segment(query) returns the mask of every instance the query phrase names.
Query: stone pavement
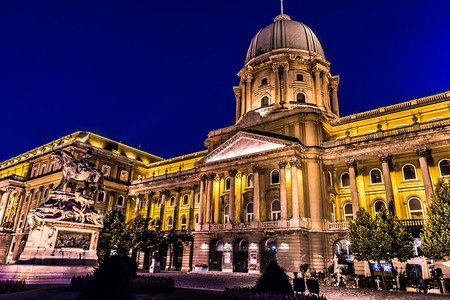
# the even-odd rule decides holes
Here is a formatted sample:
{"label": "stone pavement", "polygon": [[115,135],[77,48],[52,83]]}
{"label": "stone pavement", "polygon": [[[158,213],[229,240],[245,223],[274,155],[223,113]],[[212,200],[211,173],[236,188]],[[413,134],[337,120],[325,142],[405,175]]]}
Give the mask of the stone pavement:
{"label": "stone pavement", "polygon": [[[171,277],[174,279],[176,287],[191,289],[200,289],[222,291],[227,287],[242,286],[254,286],[259,276],[260,275],[254,275],[234,273],[212,272],[193,272],[189,273],[179,272],[164,272],[153,275]],[[372,289],[351,289],[340,287],[330,287],[320,286],[320,294],[324,296],[329,300],[375,300],[379,299],[388,300],[393,299],[418,300],[431,299],[435,300],[442,299],[450,299],[450,295],[440,295],[399,292],[380,291]],[[144,275],[142,272],[140,275]]]}

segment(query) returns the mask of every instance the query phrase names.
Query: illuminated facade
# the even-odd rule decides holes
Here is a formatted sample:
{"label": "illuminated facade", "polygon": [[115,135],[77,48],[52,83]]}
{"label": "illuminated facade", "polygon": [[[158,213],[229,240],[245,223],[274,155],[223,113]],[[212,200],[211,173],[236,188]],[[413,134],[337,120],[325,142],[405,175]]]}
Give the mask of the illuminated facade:
{"label": "illuminated facade", "polygon": [[[239,71],[240,83],[233,88],[236,96],[236,124],[210,132],[205,142],[206,150],[166,160],[90,133],[77,133],[14,158],[0,165],[0,188],[3,192],[0,217],[3,222],[4,260],[13,262],[20,248],[11,246],[27,236],[23,217],[32,205],[36,205],[48,186],[57,183],[61,176],[56,165],[46,176],[40,170],[50,168],[49,154],[53,148],[68,147],[79,155],[89,147],[95,148],[97,167],[103,170],[109,180],[105,197],[96,196],[96,208],[106,210],[116,206],[125,208],[128,220],[138,215],[159,219],[160,228],[180,237],[179,241],[161,248],[159,257],[163,267],[176,270],[190,270],[204,265],[211,271],[259,273],[271,261],[275,260],[289,271],[298,271],[301,264],[306,263],[317,270],[328,267],[346,247],[347,225],[361,206],[374,215],[382,206],[389,207],[416,235],[422,226],[437,178],[450,176],[450,111],[450,91],[340,118],[338,96],[339,75],[331,75],[330,67],[319,41],[310,28],[282,13],[256,34],[250,45],[244,67]],[[193,234],[193,242],[181,243],[186,234]],[[138,263],[145,266],[149,261],[141,256]],[[365,273],[357,264],[356,273]]]}

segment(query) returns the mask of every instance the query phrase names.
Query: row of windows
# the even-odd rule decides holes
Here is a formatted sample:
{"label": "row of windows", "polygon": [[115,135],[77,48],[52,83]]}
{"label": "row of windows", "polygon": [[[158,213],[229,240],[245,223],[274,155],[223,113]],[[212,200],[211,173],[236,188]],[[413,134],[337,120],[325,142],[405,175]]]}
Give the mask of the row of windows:
{"label": "row of windows", "polygon": [[[179,229],[184,230],[188,229],[187,228],[187,219],[185,215],[182,215],[180,219],[180,222]],[[166,221],[166,230],[172,230],[174,225],[174,222],[172,216],[169,216]],[[199,220],[198,219],[198,214],[196,214],[194,220],[195,220],[195,224],[197,224]]]}
{"label": "row of windows", "polygon": [[[276,220],[280,219],[281,215],[281,205],[280,200],[276,199],[272,201],[271,206],[271,220],[275,221]],[[246,210],[246,221],[248,222],[252,222],[254,218],[254,213],[253,202],[249,202],[247,205]],[[225,223],[229,222],[229,206],[227,203],[224,208],[224,223]]]}
{"label": "row of windows", "polygon": [[[297,92],[295,95],[296,102],[299,103],[306,103],[306,95],[302,92]],[[263,107],[269,106],[271,103],[269,96],[265,95],[260,99],[260,106]]]}
{"label": "row of windows", "polygon": [[[271,171],[270,176],[270,184],[279,184],[280,182],[280,174],[278,169],[275,169]],[[247,176],[246,184],[246,188],[253,188],[254,184],[254,177],[253,173],[249,173]],[[229,177],[228,177],[225,179],[224,188],[225,191],[229,191],[230,190],[231,182],[231,178]]]}
{"label": "row of windows", "polygon": [[[189,203],[189,197],[187,194],[182,197],[182,201],[181,202],[183,206],[187,206]],[[169,207],[174,207],[175,205],[175,197],[171,197],[169,200]],[[195,198],[196,199],[196,203],[198,204],[200,200],[200,194],[197,194]],[[161,205],[162,198],[159,198],[157,202],[157,207],[160,207]]]}
{"label": "row of windows", "polygon": [[[402,168],[403,179],[406,181],[409,180],[417,180],[417,175],[415,166],[411,164],[405,164]],[[383,183],[382,175],[382,171],[376,168],[374,168],[369,172],[369,176],[371,184],[378,184]],[[439,169],[441,176],[450,176],[450,160],[444,159],[438,163]],[[349,172],[345,172],[341,174],[341,187],[349,187],[350,185]],[[329,175],[329,184],[332,185],[332,177],[330,172]]]}
{"label": "row of windows", "polygon": [[[108,165],[103,165],[102,168],[102,173],[103,173],[105,177],[107,177],[111,176],[111,167]],[[121,181],[128,181],[129,177],[129,172],[125,170],[121,170],[120,175],[120,177],[119,177]]]}
{"label": "row of windows", "polygon": [[[408,200],[408,210],[410,219],[423,219],[424,217],[423,205],[420,199],[416,197],[413,197]],[[347,222],[353,219],[353,210],[351,202],[348,202],[343,205],[343,216],[345,221]],[[387,209],[386,201],[379,199],[373,202],[373,207],[375,216],[383,207]],[[332,210],[332,221],[336,221],[335,220],[334,204]]]}
{"label": "row of windows", "polygon": [[[304,79],[304,75],[300,73],[296,73],[298,74],[295,74],[296,81],[302,81],[303,83]],[[269,78],[265,77],[261,79],[261,86],[267,85],[268,83],[268,79]]]}
{"label": "row of windows", "polygon": [[[40,167],[39,172],[38,174],[38,169],[37,167],[33,168],[32,172],[30,176],[30,178],[37,177],[35,176],[42,175],[47,172],[47,164],[42,164]],[[49,168],[48,167],[48,172],[51,172],[55,170],[56,168],[56,162],[52,161],[54,162],[51,162]]]}
{"label": "row of windows", "polygon": [[[97,202],[103,203],[105,200],[105,196],[106,196],[105,192],[99,192],[97,198]],[[119,206],[123,206],[124,204],[124,196],[120,195],[119,194],[117,201],[117,205]]]}

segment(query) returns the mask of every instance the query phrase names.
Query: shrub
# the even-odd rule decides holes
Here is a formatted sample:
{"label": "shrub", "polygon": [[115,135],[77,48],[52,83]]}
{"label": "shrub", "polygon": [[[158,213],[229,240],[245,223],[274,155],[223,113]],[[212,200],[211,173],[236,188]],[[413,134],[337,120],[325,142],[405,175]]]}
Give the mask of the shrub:
{"label": "shrub", "polygon": [[263,274],[258,280],[255,287],[255,291],[258,293],[286,294],[292,294],[293,292],[289,277],[286,273],[285,269],[281,267],[274,262],[270,262]]}
{"label": "shrub", "polygon": [[139,294],[156,293],[163,293],[175,290],[175,284],[173,278],[158,277],[152,276],[139,276],[133,280],[133,288],[135,292]]}
{"label": "shrub", "polygon": [[233,288],[226,288],[221,298],[223,300],[326,300],[326,298],[321,296],[298,294],[292,294],[288,295],[284,294],[262,293],[257,293],[254,287],[237,287]]}
{"label": "shrub", "polygon": [[81,291],[87,286],[88,282],[92,279],[93,275],[90,273],[83,276],[73,276],[71,280],[70,286],[71,290],[76,291]]}
{"label": "shrub", "polygon": [[16,280],[18,281],[12,280],[3,280],[5,281],[0,281],[0,294],[11,293],[18,292],[22,291],[26,289],[26,284],[24,280]]}

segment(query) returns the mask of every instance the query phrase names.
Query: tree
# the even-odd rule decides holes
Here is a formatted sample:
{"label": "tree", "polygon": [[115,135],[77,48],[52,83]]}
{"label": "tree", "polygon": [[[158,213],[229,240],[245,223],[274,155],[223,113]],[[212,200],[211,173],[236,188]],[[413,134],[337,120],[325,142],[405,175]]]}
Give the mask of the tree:
{"label": "tree", "polygon": [[159,231],[155,231],[155,224],[154,220],[150,221],[138,215],[137,217],[129,221],[126,225],[123,232],[124,238],[128,240],[129,249],[133,250],[133,258],[138,250],[141,251],[154,251],[161,241],[161,237]]}
{"label": "tree", "polygon": [[450,259],[450,185],[442,179],[439,179],[435,186],[435,189],[433,197],[433,202],[427,210],[427,220],[424,226],[424,230],[421,236],[423,253],[426,257],[437,260]]}
{"label": "tree", "polygon": [[404,262],[413,256],[413,237],[411,233],[407,232],[401,221],[391,214],[384,208],[378,212],[374,220],[362,207],[357,213],[356,221],[350,223],[349,228],[350,250],[356,259],[363,261],[377,261],[381,268],[381,273],[384,290],[386,287],[384,277],[384,271],[379,262],[383,260],[389,262],[396,257],[400,262]]}

